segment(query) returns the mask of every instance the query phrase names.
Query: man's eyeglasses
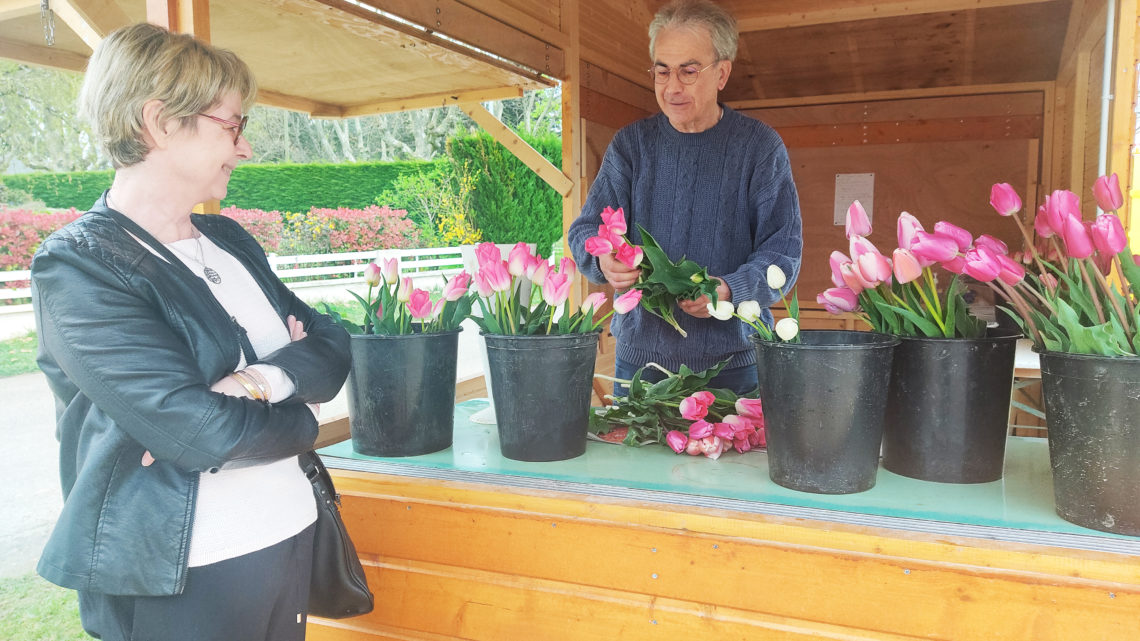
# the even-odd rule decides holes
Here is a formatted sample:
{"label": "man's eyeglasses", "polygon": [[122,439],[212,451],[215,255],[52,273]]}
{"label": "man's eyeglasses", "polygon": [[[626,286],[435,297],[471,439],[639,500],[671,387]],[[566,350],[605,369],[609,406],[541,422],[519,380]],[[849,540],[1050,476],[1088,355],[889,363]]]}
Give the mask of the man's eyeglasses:
{"label": "man's eyeglasses", "polygon": [[[683,65],[675,69],[678,80],[685,85],[691,85],[696,82],[700,73],[716,64],[716,60],[703,68],[699,68],[696,64]],[[647,70],[654,79],[655,84],[666,84],[675,70],[670,67],[662,64],[658,64]]]}
{"label": "man's eyeglasses", "polygon": [[248,122],[248,115],[243,116],[239,122],[235,122],[227,120],[204,113],[199,113],[198,115],[205,117],[211,120],[233,128],[234,134],[234,144],[236,145],[244,130]]}

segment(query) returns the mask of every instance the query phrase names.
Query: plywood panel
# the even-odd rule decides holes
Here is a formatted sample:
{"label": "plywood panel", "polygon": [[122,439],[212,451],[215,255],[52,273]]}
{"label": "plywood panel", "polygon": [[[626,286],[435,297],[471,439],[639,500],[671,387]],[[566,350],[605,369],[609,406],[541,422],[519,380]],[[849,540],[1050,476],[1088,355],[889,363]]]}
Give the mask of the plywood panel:
{"label": "plywood panel", "polygon": [[1041,115],[1044,111],[1042,92],[1014,93],[934,97],[771,108],[747,110],[749,114],[775,127],[817,125],[828,125],[842,123],[904,121],[955,118],[966,119],[980,117]]}
{"label": "plywood panel", "polygon": [[677,638],[902,640],[923,638],[947,641],[1125,639],[1135,632],[1135,611],[1140,605],[1140,560],[1127,556],[928,535],[769,516],[506,487],[336,471],[346,525],[355,540],[378,599],[375,612],[327,628],[318,620],[310,621],[310,639],[640,639]]}
{"label": "plywood panel", "polygon": [[831,286],[828,256],[834,250],[848,251],[843,227],[832,225],[835,175],[841,173],[875,173],[875,196],[872,240],[881,251],[888,254],[896,245],[896,218],[901,211],[908,211],[918,217],[929,230],[937,220],[946,220],[967,228],[975,235],[986,233],[1002,239],[1012,247],[1020,246],[1020,236],[1015,224],[996,215],[988,205],[990,188],[994,182],[1006,182],[1019,186],[1027,184],[1028,158],[1026,141],[1002,141],[980,142],[958,142],[873,145],[832,148],[794,148],[789,150],[804,223],[804,247],[803,264],[798,285],[801,299],[814,299],[816,293]]}

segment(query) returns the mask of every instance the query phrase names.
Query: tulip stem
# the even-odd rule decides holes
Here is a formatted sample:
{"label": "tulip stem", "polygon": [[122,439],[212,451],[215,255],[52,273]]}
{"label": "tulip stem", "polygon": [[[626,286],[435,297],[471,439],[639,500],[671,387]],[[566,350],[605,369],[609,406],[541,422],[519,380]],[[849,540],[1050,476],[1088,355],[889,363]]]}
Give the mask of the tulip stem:
{"label": "tulip stem", "polygon": [[[1123,296],[1129,308],[1131,315],[1135,316],[1136,312],[1135,304],[1129,292],[1130,288],[1123,288]],[[1123,279],[1124,271],[1118,255],[1113,257],[1113,261],[1116,269],[1117,275]]]}
{"label": "tulip stem", "polygon": [[[937,293],[933,288],[933,282],[931,282],[932,289],[931,296],[935,301],[936,305],[932,306],[927,296],[921,283],[914,287],[927,309],[933,312],[937,311],[934,315],[934,319],[945,337],[952,337],[947,331],[947,324],[949,320],[943,322],[940,304],[938,300]],[[909,310],[910,308],[903,299],[895,296],[896,300]],[[930,270],[926,269],[925,271],[930,275]]]}
{"label": "tulip stem", "polygon": [[1099,283],[1105,293],[1106,297],[1112,305],[1118,317],[1121,321],[1126,335],[1132,332],[1130,323],[1127,316],[1124,312],[1117,299],[1114,295],[1114,291],[1108,283],[1100,270],[1094,267],[1093,272],[1096,276]]}
{"label": "tulip stem", "polygon": [[932,270],[925,268],[927,282],[933,298],[935,302],[935,307],[938,317],[942,316],[941,302],[937,295],[937,291]]}
{"label": "tulip stem", "polygon": [[1028,304],[1022,296],[1017,292],[1015,287],[1009,286],[998,279],[1001,289],[992,281],[987,283],[994,291],[1012,303],[1018,310],[1033,334],[1032,338],[1035,344],[1039,346],[1043,345],[1043,341],[1039,330],[1033,321]]}
{"label": "tulip stem", "polygon": [[1027,251],[1031,253],[1039,269],[1042,274],[1046,273],[1046,269],[1038,253],[1030,235],[1024,223],[1021,219],[1019,215],[1015,214],[1013,218],[1021,231],[1026,244]]}
{"label": "tulip stem", "polygon": [[[1084,281],[1096,310],[1099,324],[1104,324],[1106,321],[1101,303],[1096,293],[1096,289],[1088,273],[1087,265],[1084,264],[1087,259],[1075,259],[1077,268],[1081,275]],[[1094,265],[1093,270],[1097,269]]]}

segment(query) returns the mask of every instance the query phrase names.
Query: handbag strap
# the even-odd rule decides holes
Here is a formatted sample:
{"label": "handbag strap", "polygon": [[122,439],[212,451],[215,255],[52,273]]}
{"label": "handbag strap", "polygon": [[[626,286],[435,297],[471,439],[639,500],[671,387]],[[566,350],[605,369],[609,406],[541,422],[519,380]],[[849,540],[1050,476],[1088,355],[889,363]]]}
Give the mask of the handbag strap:
{"label": "handbag strap", "polygon": [[306,476],[324,500],[340,505],[340,495],[336,491],[332,479],[320,457],[314,450],[298,455],[299,463]]}

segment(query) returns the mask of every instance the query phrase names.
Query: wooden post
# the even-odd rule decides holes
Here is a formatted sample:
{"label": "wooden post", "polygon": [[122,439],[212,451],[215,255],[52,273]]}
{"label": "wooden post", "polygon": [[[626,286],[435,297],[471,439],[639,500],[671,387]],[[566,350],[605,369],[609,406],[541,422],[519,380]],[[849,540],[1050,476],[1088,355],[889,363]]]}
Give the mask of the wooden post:
{"label": "wooden post", "polygon": [[1111,136],[1108,154],[1108,172],[1115,172],[1118,176],[1125,199],[1119,214],[1130,236],[1130,246],[1134,252],[1140,250],[1140,217],[1133,216],[1130,194],[1137,187],[1133,182],[1135,157],[1132,152],[1134,134],[1136,126],[1137,65],[1140,58],[1137,47],[1138,10],[1136,0],[1119,0],[1117,7],[1117,32],[1113,74],[1113,102],[1110,115],[1111,125]]}
{"label": "wooden post", "polygon": [[[570,225],[579,214],[584,200],[582,166],[583,135],[581,115],[581,86],[580,55],[581,49],[579,23],[580,19],[579,0],[561,0],[561,31],[568,35],[568,46],[565,52],[564,76],[562,82],[562,171],[572,182],[572,188],[563,198],[563,240],[564,254],[569,256],[570,252],[566,239],[566,233]],[[582,301],[586,294],[586,279],[580,275],[571,292],[572,301]]]}
{"label": "wooden post", "polygon": [[[190,34],[205,42],[210,42],[209,15],[209,0],[146,0],[147,21],[175,32]],[[195,213],[216,214],[220,212],[220,200],[211,200],[195,206],[193,210]]]}

